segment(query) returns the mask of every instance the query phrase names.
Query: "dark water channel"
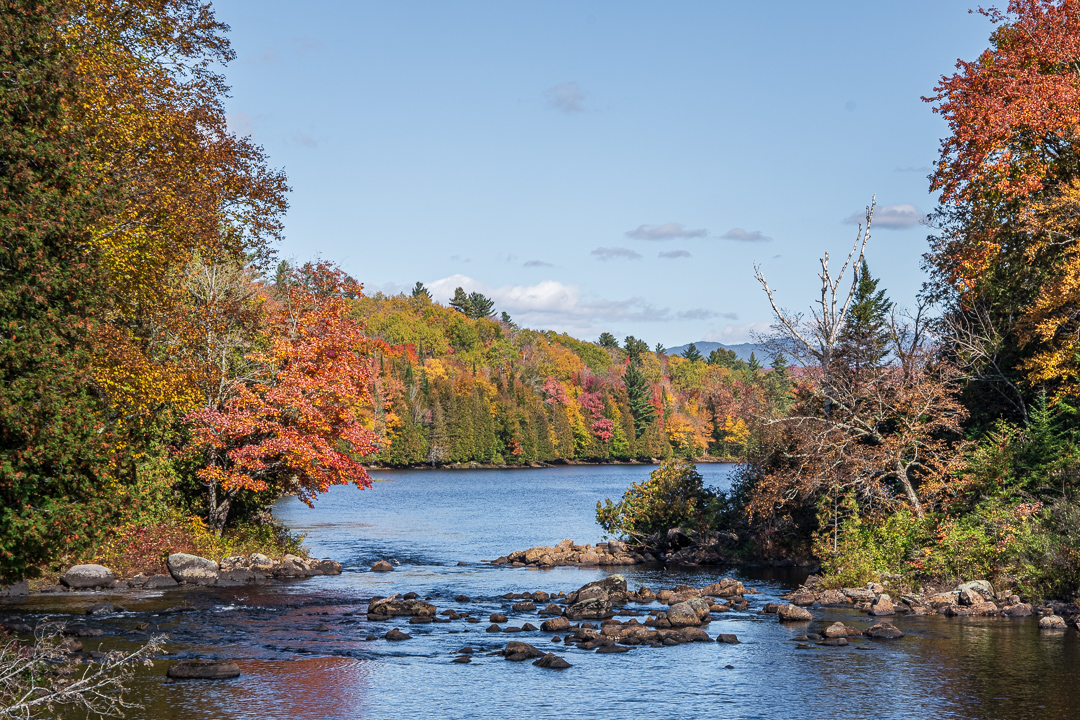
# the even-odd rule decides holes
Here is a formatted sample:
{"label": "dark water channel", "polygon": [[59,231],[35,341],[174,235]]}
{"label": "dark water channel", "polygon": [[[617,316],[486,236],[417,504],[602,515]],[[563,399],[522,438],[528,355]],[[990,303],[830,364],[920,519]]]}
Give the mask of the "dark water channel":
{"label": "dark water channel", "polygon": [[[166,660],[138,676],[130,697],[146,706],[128,717],[161,719],[358,718],[707,718],[1080,718],[1080,635],[1074,630],[1041,638],[1035,621],[931,617],[895,619],[907,636],[897,641],[853,641],[849,647],[800,649],[790,639],[838,619],[865,628],[871,621],[848,610],[816,610],[814,624],[785,626],[755,611],[792,587],[797,578],[764,570],[693,571],[623,568],[631,588],[644,583],[655,590],[684,582],[700,586],[730,574],[761,591],[748,612],[725,614],[705,628],[712,635],[736,632],[743,644],[704,643],[661,648],[636,647],[626,654],[602,655],[553,644],[546,633],[485,634],[487,614],[505,611],[511,624],[540,623],[535,614],[514,614],[500,594],[525,591],[569,591],[608,574],[602,569],[558,568],[549,570],[494,568],[479,563],[510,551],[572,538],[581,543],[602,540],[592,516],[597,498],[618,498],[629,483],[648,476],[644,467],[580,467],[527,471],[479,471],[383,472],[371,491],[335,487],[312,510],[292,500],[279,503],[275,515],[306,536],[311,554],[341,561],[344,575],[260,586],[124,594],[75,594],[2,601],[0,612],[26,620],[77,612],[105,598],[123,605],[129,612],[89,621],[102,630],[102,648],[138,642],[137,623],[168,633],[173,658],[227,658],[236,660],[244,675],[233,681],[165,681]],[[370,596],[411,591],[430,598],[440,608],[468,609],[486,622],[408,625],[406,619],[370,624],[363,613]],[[546,670],[488,655],[513,638],[562,655],[574,666],[564,671]],[[384,635],[393,626],[415,636],[406,642],[366,641],[368,634]],[[711,484],[724,487],[728,468],[714,465],[700,468]],[[401,564],[393,574],[367,573],[372,562],[387,557]],[[468,644],[477,650],[471,665],[451,664],[455,651]],[[188,605],[189,612],[161,614],[162,609]],[[454,602],[459,593],[473,598],[468,604]]]}

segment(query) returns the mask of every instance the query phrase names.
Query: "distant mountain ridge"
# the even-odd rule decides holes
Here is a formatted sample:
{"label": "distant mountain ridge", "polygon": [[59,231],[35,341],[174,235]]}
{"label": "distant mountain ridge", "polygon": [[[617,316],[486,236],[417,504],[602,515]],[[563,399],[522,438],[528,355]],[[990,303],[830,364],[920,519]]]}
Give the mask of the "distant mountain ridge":
{"label": "distant mountain ridge", "polygon": [[[771,354],[765,345],[756,343],[745,343],[728,345],[722,343],[707,341],[698,341],[693,343],[701,354],[706,357],[714,350],[720,348],[734,351],[739,359],[748,362],[752,352],[761,365],[767,367],[771,365]],[[681,356],[687,349],[690,343],[680,346],[666,349],[664,354]]]}

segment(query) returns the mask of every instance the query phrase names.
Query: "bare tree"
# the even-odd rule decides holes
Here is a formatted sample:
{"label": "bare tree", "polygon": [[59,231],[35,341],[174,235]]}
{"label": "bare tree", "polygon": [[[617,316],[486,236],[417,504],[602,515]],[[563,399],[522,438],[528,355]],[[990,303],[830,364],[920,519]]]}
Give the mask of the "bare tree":
{"label": "bare tree", "polygon": [[[866,226],[860,225],[856,240],[839,274],[832,276],[827,253],[821,260],[821,291],[809,321],[779,308],[773,291],[758,268],[755,275],[765,290],[776,317],[777,343],[796,356],[806,369],[799,401],[787,417],[762,419],[765,428],[771,428],[771,442],[779,466],[761,485],[751,509],[767,513],[788,500],[827,491],[834,495],[854,490],[866,506],[894,504],[896,484],[918,518],[926,513],[918,487],[943,479],[955,457],[950,444],[965,413],[956,398],[959,374],[954,365],[942,359],[928,333],[922,307],[909,319],[892,314],[889,362],[856,368],[849,367],[837,353],[837,344],[856,293],[858,276],[870,235],[874,203],[866,208]],[[845,275],[850,266],[853,275],[850,287],[846,286]]]}
{"label": "bare tree", "polygon": [[122,717],[124,710],[141,707],[124,699],[125,684],[132,676],[137,665],[150,665],[152,657],[160,651],[166,639],[165,635],[154,635],[143,646],[131,651],[111,651],[93,662],[80,665],[73,662],[63,637],[64,623],[43,622],[35,629],[35,645],[25,645],[12,637],[0,646],[0,718],[26,719],[74,712],[87,717]]}

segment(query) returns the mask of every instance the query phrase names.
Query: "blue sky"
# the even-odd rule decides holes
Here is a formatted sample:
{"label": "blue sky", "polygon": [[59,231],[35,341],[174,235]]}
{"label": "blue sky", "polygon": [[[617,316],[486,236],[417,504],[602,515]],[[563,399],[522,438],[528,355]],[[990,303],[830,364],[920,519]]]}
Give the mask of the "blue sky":
{"label": "blue sky", "polygon": [[238,59],[225,70],[233,94],[227,105],[231,129],[252,136],[288,174],[292,190],[281,256],[303,260],[318,256],[337,261],[372,292],[403,292],[422,280],[443,300],[459,285],[484,292],[523,326],[563,330],[589,340],[606,331],[673,346],[696,340],[741,342],[771,322],[768,302],[753,276],[753,262],[760,263],[784,308],[809,309],[821,253],[846,254],[857,228],[846,222],[877,195],[880,215],[867,253],[872,270],[899,305],[911,306],[923,278],[919,268],[928,229],[914,221],[934,207],[927,179],[946,126],[921,99],[959,58],[973,59],[986,47],[991,27],[966,0],[802,3],[654,2],[370,2],[218,0],[217,15],[229,25]]}

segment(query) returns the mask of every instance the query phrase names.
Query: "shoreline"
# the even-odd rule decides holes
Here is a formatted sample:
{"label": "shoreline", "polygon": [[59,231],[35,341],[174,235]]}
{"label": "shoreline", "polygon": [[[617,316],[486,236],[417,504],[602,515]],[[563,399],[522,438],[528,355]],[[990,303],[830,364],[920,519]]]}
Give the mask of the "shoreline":
{"label": "shoreline", "polygon": [[[660,464],[662,459],[651,458],[643,460],[639,459],[621,460],[556,460],[548,462],[535,462],[524,464],[488,464],[472,461],[468,463],[433,464],[428,463],[404,465],[398,465],[375,463],[365,466],[369,470],[389,470],[393,471],[410,470],[518,470],[547,469],[568,466],[595,467],[614,466],[651,466]],[[696,464],[739,464],[742,460],[734,458],[702,457],[689,459]]]}

